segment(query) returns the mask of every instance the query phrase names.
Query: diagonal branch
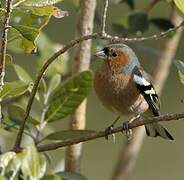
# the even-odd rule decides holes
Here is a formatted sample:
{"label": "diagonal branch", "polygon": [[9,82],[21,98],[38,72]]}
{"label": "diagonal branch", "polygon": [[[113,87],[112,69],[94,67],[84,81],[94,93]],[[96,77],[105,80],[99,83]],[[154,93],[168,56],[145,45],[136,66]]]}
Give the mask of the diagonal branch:
{"label": "diagonal branch", "polygon": [[[118,126],[120,127],[114,128],[111,132],[103,131],[95,132],[85,136],[72,139],[66,140],[60,142],[56,142],[47,144],[39,145],[37,147],[38,151],[42,152],[47,151],[53,150],[75,144],[92,140],[103,137],[105,137],[108,135],[114,134],[115,133],[122,132],[125,130],[123,126]],[[152,117],[148,118],[138,119],[130,123],[129,124],[129,129],[131,129],[147,124],[155,122],[168,121],[172,121],[181,120],[183,117],[184,119],[184,112],[183,112],[181,113],[180,113],[164,115],[157,117]]]}

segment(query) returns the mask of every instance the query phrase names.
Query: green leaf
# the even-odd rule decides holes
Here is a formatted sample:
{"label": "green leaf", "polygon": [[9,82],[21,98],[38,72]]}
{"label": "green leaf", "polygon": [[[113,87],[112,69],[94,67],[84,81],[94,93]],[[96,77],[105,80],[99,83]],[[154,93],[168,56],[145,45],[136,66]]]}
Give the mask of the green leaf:
{"label": "green leaf", "polygon": [[52,121],[60,120],[61,119],[67,116],[73,112],[81,103],[87,96],[90,92],[92,87],[92,72],[88,71],[85,71],[78,74],[64,83],[63,85],[59,87],[50,103],[50,105],[46,113],[46,120],[51,122]]}
{"label": "green leaf", "polygon": [[153,17],[155,18],[150,18],[150,22],[160,29],[165,31],[171,28],[174,28],[174,26],[170,19],[158,17]]}
{"label": "green leaf", "polygon": [[43,139],[59,140],[66,140],[70,139],[77,138],[92,134],[96,132],[97,131],[89,130],[65,130],[63,131],[55,132],[51,134],[50,134]]}
{"label": "green leaf", "polygon": [[25,177],[30,177],[30,179],[39,179],[43,177],[45,173],[46,169],[46,162],[44,156],[38,154],[38,153],[35,147],[31,146],[29,147],[24,150],[25,152],[26,154],[27,152],[27,157],[22,164],[21,170]]}
{"label": "green leaf", "polygon": [[[25,111],[20,107],[16,105],[9,105],[8,108],[8,115],[10,119],[18,124],[19,124],[21,123],[23,118],[25,114]],[[34,125],[38,125],[39,123],[39,121],[30,116],[29,115],[28,120],[27,122],[32,124]]]}
{"label": "green leaf", "polygon": [[58,8],[54,6],[50,6],[52,5],[48,6],[42,7],[37,7],[31,8],[32,13],[39,16],[53,16],[57,18],[62,18],[69,15],[67,11],[63,11]]}
{"label": "green leaf", "polygon": [[50,80],[48,86],[48,92],[50,93],[54,91],[59,85],[61,81],[61,75],[59,74],[57,74],[53,76]]}
{"label": "green leaf", "polygon": [[9,47],[12,51],[17,52],[19,53],[23,51],[23,52],[27,53],[31,53],[35,52],[36,48],[35,44],[34,42],[27,39],[18,31],[14,28],[12,27],[10,31],[11,37],[9,41]]}
{"label": "green leaf", "polygon": [[21,81],[26,82],[24,83],[28,83],[33,82],[33,81],[29,74],[20,66],[16,64],[13,65],[13,66],[17,75]]}
{"label": "green leaf", "polygon": [[29,89],[30,85],[21,81],[16,81],[12,82],[5,82],[4,87],[3,85],[3,89],[0,94],[0,98],[7,98],[12,97],[19,96],[23,94]]}
{"label": "green leaf", "polygon": [[0,156],[0,166],[1,172],[0,170],[0,175],[4,175],[7,167],[10,161],[15,157],[16,153],[14,152],[9,152],[5,153],[1,155]]}
{"label": "green leaf", "polygon": [[136,11],[132,13],[128,16],[128,21],[129,29],[133,32],[143,32],[147,30],[149,26],[149,23],[148,16],[145,12],[141,11]]}
{"label": "green leaf", "polygon": [[51,16],[50,15],[46,16],[47,15],[43,16],[39,16],[32,13],[32,9],[30,8],[29,8],[25,10],[24,9],[18,10],[20,9],[16,9],[12,12],[11,25],[15,26],[14,25],[20,26],[18,25],[20,25],[33,28],[40,30],[47,24]]}
{"label": "green leaf", "polygon": [[9,48],[14,51],[17,52],[21,52],[23,51],[27,53],[31,53],[34,52],[36,48],[35,43],[36,40],[41,29],[47,24],[50,19],[51,16],[38,16],[34,14],[31,13],[31,10],[19,10],[15,9],[12,13],[11,23],[10,23],[12,27],[9,32],[8,42],[9,44]]}
{"label": "green leaf", "polygon": [[174,2],[180,15],[184,18],[184,1],[182,0],[174,0]]}
{"label": "green leaf", "polygon": [[25,0],[21,5],[25,6],[29,6],[34,7],[32,6],[37,7],[42,7],[55,4],[64,0]]}
{"label": "green leaf", "polygon": [[56,174],[63,178],[67,180],[86,180],[88,179],[84,176],[78,173],[74,172],[68,172],[64,171],[66,172],[59,172]]}
{"label": "green leaf", "polygon": [[179,60],[175,61],[174,62],[174,63],[178,70],[178,74],[180,79],[180,81],[184,86],[184,62],[183,62]]}
{"label": "green leaf", "polygon": [[34,42],[39,33],[39,30],[35,28],[22,25],[15,25],[11,26],[14,28],[18,31],[19,31],[20,34],[26,39],[32,42]]}
{"label": "green leaf", "polygon": [[21,166],[21,161],[18,157],[17,154],[10,162],[7,167],[5,173],[4,177],[5,175],[6,179],[10,180],[14,180],[15,178],[15,180],[19,179],[18,176],[19,178],[19,173]]}
{"label": "green leaf", "polygon": [[43,177],[45,173],[46,169],[46,163],[45,159],[43,155],[39,154],[34,146],[29,146],[24,149],[23,150],[22,152],[17,155],[19,159],[21,162],[21,170],[24,178],[27,179],[29,176],[29,179],[33,180],[37,180]]}
{"label": "green leaf", "polygon": [[36,180],[41,178],[44,176],[46,169],[46,162],[43,156],[44,155],[39,154],[34,146],[28,146],[15,156],[14,157],[8,165],[8,166],[6,169],[6,177],[11,180],[18,179],[20,178],[20,173],[19,173],[21,170],[21,179],[25,179]]}

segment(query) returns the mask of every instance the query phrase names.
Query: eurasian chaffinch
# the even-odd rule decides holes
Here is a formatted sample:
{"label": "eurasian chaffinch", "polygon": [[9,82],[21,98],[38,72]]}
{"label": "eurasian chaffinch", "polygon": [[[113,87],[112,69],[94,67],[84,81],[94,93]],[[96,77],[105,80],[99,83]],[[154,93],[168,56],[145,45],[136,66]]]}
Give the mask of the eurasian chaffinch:
{"label": "eurasian chaffinch", "polygon": [[[100,51],[96,53],[96,56],[101,59],[103,59],[103,62],[100,68],[95,72],[94,87],[97,95],[104,105],[106,107],[113,112],[115,112],[119,117],[122,116],[137,117],[141,115],[145,112],[149,112],[149,114],[156,116],[160,116],[160,105],[159,98],[153,86],[149,80],[149,76],[143,69],[140,65],[137,57],[131,48],[126,45],[122,44],[113,44],[105,47]],[[159,136],[165,139],[174,140],[172,136],[161,124],[157,123],[154,123],[145,125],[146,134],[151,137],[155,137]],[[112,125],[113,126],[119,118],[118,117]]]}

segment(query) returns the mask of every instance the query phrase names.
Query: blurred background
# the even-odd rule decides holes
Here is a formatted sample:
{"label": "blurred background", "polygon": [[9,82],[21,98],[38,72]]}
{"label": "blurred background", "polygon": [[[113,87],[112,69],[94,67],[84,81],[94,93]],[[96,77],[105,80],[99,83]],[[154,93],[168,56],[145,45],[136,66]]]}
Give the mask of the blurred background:
{"label": "blurred background", "polygon": [[[153,180],[158,179],[179,180],[184,178],[183,170],[184,164],[184,143],[183,139],[184,135],[184,120],[164,123],[176,140],[174,142],[170,142],[157,138],[152,138],[146,137],[135,166],[128,180],[140,180],[144,179]],[[60,8],[69,12],[69,16],[61,19],[52,18],[48,25],[43,29],[43,32],[38,39],[38,53],[29,54],[19,53],[11,48],[9,50],[13,56],[14,62],[25,68],[34,79],[36,72],[40,66],[43,59],[47,59],[54,51],[74,38],[76,23],[77,1],[73,0],[66,0],[56,5]],[[82,163],[82,173],[90,180],[105,180],[110,179],[117,161],[119,153],[122,147],[125,137],[120,133],[117,134],[115,144],[110,138],[108,141],[102,138],[84,143]],[[169,75],[163,90],[161,98],[161,114],[183,112],[184,102],[184,87],[180,82],[176,67],[172,64]],[[87,129],[102,130],[109,126],[115,117],[112,113],[105,109],[97,98],[94,92],[89,95],[87,111]],[[161,40],[149,40],[149,41],[130,43],[129,45],[133,48],[147,72],[151,73],[153,70],[153,65],[158,58],[162,50]],[[110,3],[108,12],[107,23],[107,32],[112,34],[121,36],[127,33],[123,29],[123,25],[116,25],[121,21],[132,11],[126,3],[115,4],[117,3]],[[155,6],[149,13],[149,17],[163,17],[168,18],[170,15],[170,7],[166,1],[162,1]],[[51,165],[53,171],[64,169],[64,148],[50,152],[53,159]],[[68,69],[71,69],[73,58],[73,50],[62,56],[64,63],[57,63],[54,70],[50,70],[50,74],[54,71],[63,72]],[[68,126],[69,118],[52,123],[45,131],[50,132],[56,130],[65,130]],[[95,31],[99,31],[99,20],[102,9],[102,1],[97,0],[97,6],[95,22]],[[184,35],[182,35],[175,59],[184,60]],[[160,29],[152,24],[150,24],[148,29],[140,35],[147,36],[160,32]],[[144,10],[148,5],[149,1],[145,0],[135,1],[135,10]],[[8,72],[5,80],[10,81],[17,79],[16,74],[12,67],[7,67]],[[94,53],[96,49],[108,43],[105,41],[94,40],[92,51]],[[13,139],[12,135],[6,132],[1,132],[7,136],[7,140],[2,139],[6,145],[6,148],[10,147]],[[100,62],[93,57],[91,58],[91,70],[95,71]],[[39,109],[34,108],[33,114],[37,116]],[[136,36],[132,32],[129,37]],[[42,57],[39,53],[44,54]],[[37,107],[36,102],[34,107]]]}

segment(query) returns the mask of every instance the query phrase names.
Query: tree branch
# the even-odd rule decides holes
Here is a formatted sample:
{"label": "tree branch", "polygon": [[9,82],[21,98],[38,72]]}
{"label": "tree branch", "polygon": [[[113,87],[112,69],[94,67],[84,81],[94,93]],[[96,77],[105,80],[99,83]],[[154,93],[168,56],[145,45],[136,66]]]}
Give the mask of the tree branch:
{"label": "tree branch", "polygon": [[[98,138],[105,137],[108,135],[111,135],[115,133],[122,132],[125,130],[123,126],[118,126],[120,127],[114,128],[111,132],[103,131],[95,132],[85,136],[72,139],[64,140],[65,141],[51,143],[40,145],[37,146],[38,151],[42,152],[46,151],[55,150],[59,148],[64,147],[75,144],[87,141],[93,140]],[[129,129],[132,129],[143,125],[148,124],[155,122],[178,120],[182,120],[180,119],[184,118],[184,112],[180,113],[163,115],[158,117],[152,117],[148,118],[138,119],[130,123],[129,124]]]}
{"label": "tree branch", "polygon": [[138,41],[153,40],[157,40],[160,38],[165,37],[170,33],[177,30],[178,29],[183,26],[184,26],[184,20],[183,22],[174,28],[172,28],[167,31],[159,33],[159,34],[146,37],[134,38],[120,38],[117,36],[105,35],[105,36],[100,33],[96,33],[84,36],[80,38],[70,41],[70,43],[63,48],[58,51],[49,58],[45,63],[39,72],[37,76],[31,92],[30,98],[29,98],[26,110],[25,116],[23,120],[16,138],[16,141],[14,147],[14,151],[19,150],[22,137],[26,122],[28,118],[33,102],[34,98],[36,93],[41,79],[43,75],[51,63],[55,61],[59,56],[67,51],[71,48],[80,43],[83,41],[91,39],[101,39],[108,40],[115,43],[123,43],[133,41]]}
{"label": "tree branch", "polygon": [[[86,0],[80,2],[80,8],[78,13],[79,13],[77,18],[76,37],[80,37],[84,36],[93,32],[94,17],[96,5],[96,0]],[[88,70],[90,66],[91,52],[91,40],[87,40],[87,41],[81,43],[76,47],[75,52],[76,52],[74,64],[73,71],[74,74],[85,70]],[[76,145],[70,146],[66,149],[65,164],[65,170],[68,171],[79,172],[80,170],[80,166],[82,154],[82,144],[78,144]],[[87,99],[85,99],[76,110],[72,116],[71,119],[70,124],[70,128],[73,129],[85,129],[86,119],[86,107]]]}
{"label": "tree branch", "polygon": [[102,17],[102,21],[101,34],[105,36],[106,34],[105,28],[106,26],[106,22],[107,12],[109,1],[108,0],[104,0],[104,5]]}
{"label": "tree branch", "polygon": [[176,31],[180,28],[184,26],[184,21],[181,22],[181,23],[173,28],[170,28],[169,30],[162,32],[158,34],[150,35],[152,36],[142,37],[128,38],[124,37],[126,38],[121,38],[117,36],[112,36],[108,34],[104,36],[100,36],[99,38],[101,39],[108,40],[114,43],[123,43],[127,42],[140,41],[153,40],[157,40],[161,38],[167,37],[171,32],[175,32]]}
{"label": "tree branch", "polygon": [[[6,5],[5,9],[6,9],[4,21],[2,29],[3,29],[1,41],[1,45],[0,58],[0,93],[3,89],[5,73],[5,64],[7,48],[7,40],[8,36],[9,24],[10,17],[12,10],[12,4],[13,0],[6,0]],[[0,120],[2,119],[1,112],[1,105],[0,108]],[[1,98],[0,100],[1,102]]]}

